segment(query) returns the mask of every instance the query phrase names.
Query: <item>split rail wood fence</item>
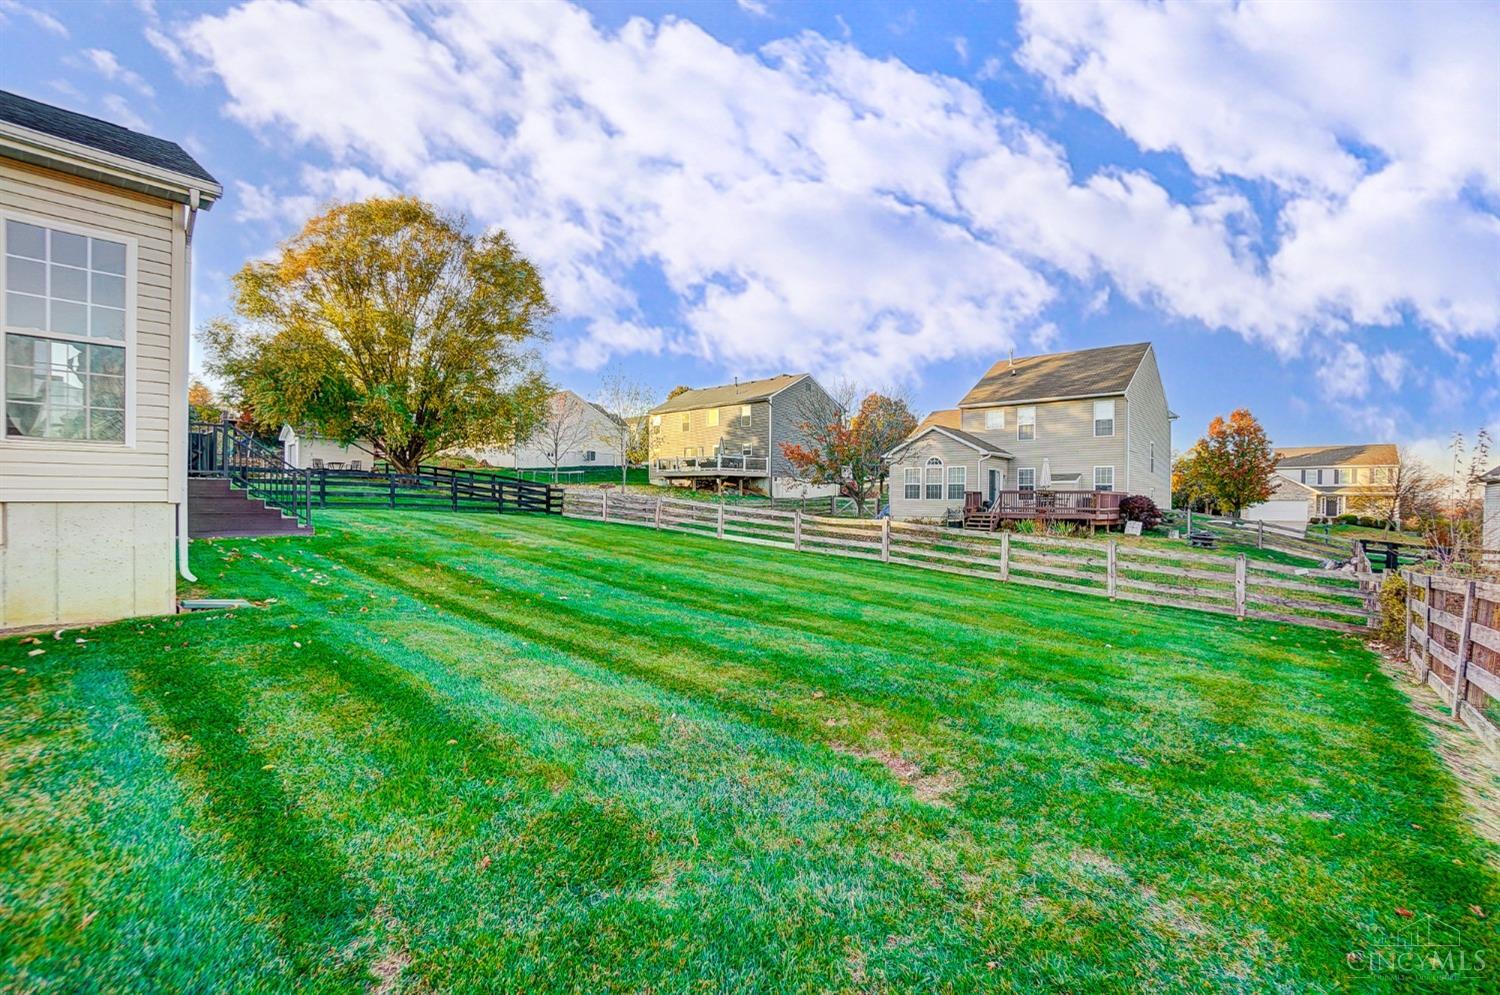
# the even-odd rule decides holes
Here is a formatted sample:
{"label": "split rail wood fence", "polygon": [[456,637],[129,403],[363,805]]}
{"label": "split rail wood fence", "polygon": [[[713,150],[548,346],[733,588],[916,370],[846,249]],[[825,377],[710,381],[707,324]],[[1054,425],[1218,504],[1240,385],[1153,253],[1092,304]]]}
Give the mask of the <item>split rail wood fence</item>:
{"label": "split rail wood fence", "polygon": [[564,516],[621,523],[812,553],[856,558],[1129,601],[1170,605],[1234,617],[1279,621],[1363,634],[1371,623],[1377,580],[1368,573],[1293,567],[1250,559],[1172,549],[1149,549],[1137,545],[1004,532],[986,533],[895,521],[837,518],[767,508],[595,491],[569,490],[564,498]]}
{"label": "split rail wood fence", "polygon": [[1500,752],[1500,728],[1490,716],[1500,704],[1500,584],[1404,570],[1407,586],[1405,656],[1417,678],[1432,687],[1449,707],[1452,715],[1473,730],[1493,751]]}

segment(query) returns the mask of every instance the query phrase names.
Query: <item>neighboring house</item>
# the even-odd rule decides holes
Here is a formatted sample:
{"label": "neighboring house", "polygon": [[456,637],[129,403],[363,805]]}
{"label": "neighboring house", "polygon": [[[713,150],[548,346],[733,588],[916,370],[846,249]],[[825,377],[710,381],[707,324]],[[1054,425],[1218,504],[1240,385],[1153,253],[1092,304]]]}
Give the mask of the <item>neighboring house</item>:
{"label": "neighboring house", "polygon": [[171,612],[175,609],[174,538],[186,572],[187,407],[191,241],[198,210],[208,208],[223,193],[217,181],[176,144],[0,90],[0,325],[5,369],[0,388],[0,628],[75,623]]}
{"label": "neighboring house", "polygon": [[286,463],[296,468],[326,468],[333,464],[342,464],[345,469],[372,469],[377,458],[375,445],[369,439],[357,439],[347,446],[334,439],[319,435],[305,428],[298,429],[286,423],[277,436],[282,448],[282,456]]}
{"label": "neighboring house", "polygon": [[725,485],[778,497],[815,497],[836,494],[836,485],[813,485],[799,479],[781,446],[807,442],[800,424],[837,410],[837,404],[809,374],[785,374],[773,377],[685,391],[651,410],[649,428],[650,448],[649,477],[652,483],[682,486]]}
{"label": "neighboring house", "polygon": [[1500,466],[1496,466],[1480,479],[1484,485],[1483,506],[1482,547],[1486,564],[1492,566],[1500,566]]}
{"label": "neighboring house", "polygon": [[1258,521],[1304,530],[1313,514],[1318,492],[1310,486],[1302,484],[1296,479],[1276,472],[1273,476],[1271,496],[1265,501],[1242,509],[1241,515],[1245,520]]}
{"label": "neighboring house", "polygon": [[1094,490],[1146,495],[1164,506],[1170,493],[1171,414],[1151,343],[1139,343],[1000,361],[961,400],[957,408],[933,412],[906,441],[886,455],[891,464],[891,512],[898,519],[936,518],[963,507],[967,492],[979,492],[984,503],[992,505],[1003,492]]}
{"label": "neighboring house", "polygon": [[[1399,463],[1397,448],[1393,443],[1282,448],[1277,451],[1276,474],[1298,485],[1297,492],[1307,505],[1309,519],[1320,519],[1358,512],[1360,498],[1393,491]],[[1253,508],[1243,511],[1244,517],[1251,518]]]}
{"label": "neighboring house", "polygon": [[496,467],[527,469],[552,469],[554,453],[558,458],[557,467],[619,467],[623,459],[621,451],[622,433],[620,421],[602,407],[569,390],[562,390],[553,394],[549,402],[549,417],[533,436],[519,447],[476,447],[463,450],[465,454]]}

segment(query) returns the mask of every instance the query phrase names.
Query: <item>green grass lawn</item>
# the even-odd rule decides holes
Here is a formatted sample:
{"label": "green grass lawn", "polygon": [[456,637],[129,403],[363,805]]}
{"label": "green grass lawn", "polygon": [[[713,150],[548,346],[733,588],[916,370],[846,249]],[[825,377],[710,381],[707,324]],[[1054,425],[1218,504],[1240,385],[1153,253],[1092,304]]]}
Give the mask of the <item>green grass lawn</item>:
{"label": "green grass lawn", "polygon": [[[698,991],[1495,990],[1500,883],[1494,851],[1469,830],[1452,781],[1373,655],[1350,638],[925,572],[573,520],[348,510],[319,515],[316,539],[194,542],[198,593],[255,598],[262,607],[124,623],[0,649],[0,991]],[[1455,954],[1484,952],[1488,973],[1451,973]]]}

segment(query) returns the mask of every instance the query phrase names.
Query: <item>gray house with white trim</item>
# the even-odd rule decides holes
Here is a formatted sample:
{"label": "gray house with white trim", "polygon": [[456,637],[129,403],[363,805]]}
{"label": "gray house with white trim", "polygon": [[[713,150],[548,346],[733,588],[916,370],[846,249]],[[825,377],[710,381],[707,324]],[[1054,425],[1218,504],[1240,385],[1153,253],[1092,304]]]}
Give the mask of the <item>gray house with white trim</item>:
{"label": "gray house with white trim", "polygon": [[967,494],[976,493],[984,504],[993,505],[1003,492],[1074,491],[1113,491],[1144,495],[1165,506],[1170,499],[1171,414],[1151,343],[1140,343],[1004,360],[994,365],[955,408],[935,413],[887,457],[891,466],[891,513],[897,519],[939,518],[964,507]]}

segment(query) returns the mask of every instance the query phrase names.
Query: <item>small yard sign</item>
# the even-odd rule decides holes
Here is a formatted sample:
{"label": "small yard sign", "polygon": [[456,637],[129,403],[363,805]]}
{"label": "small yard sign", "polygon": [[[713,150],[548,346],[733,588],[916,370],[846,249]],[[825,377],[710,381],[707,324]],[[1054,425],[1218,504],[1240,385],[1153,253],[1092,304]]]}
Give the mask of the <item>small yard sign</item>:
{"label": "small yard sign", "polygon": [[1124,534],[1131,536],[1138,536],[1142,535],[1142,527],[1143,523],[1139,521],[1129,521],[1124,524]]}

